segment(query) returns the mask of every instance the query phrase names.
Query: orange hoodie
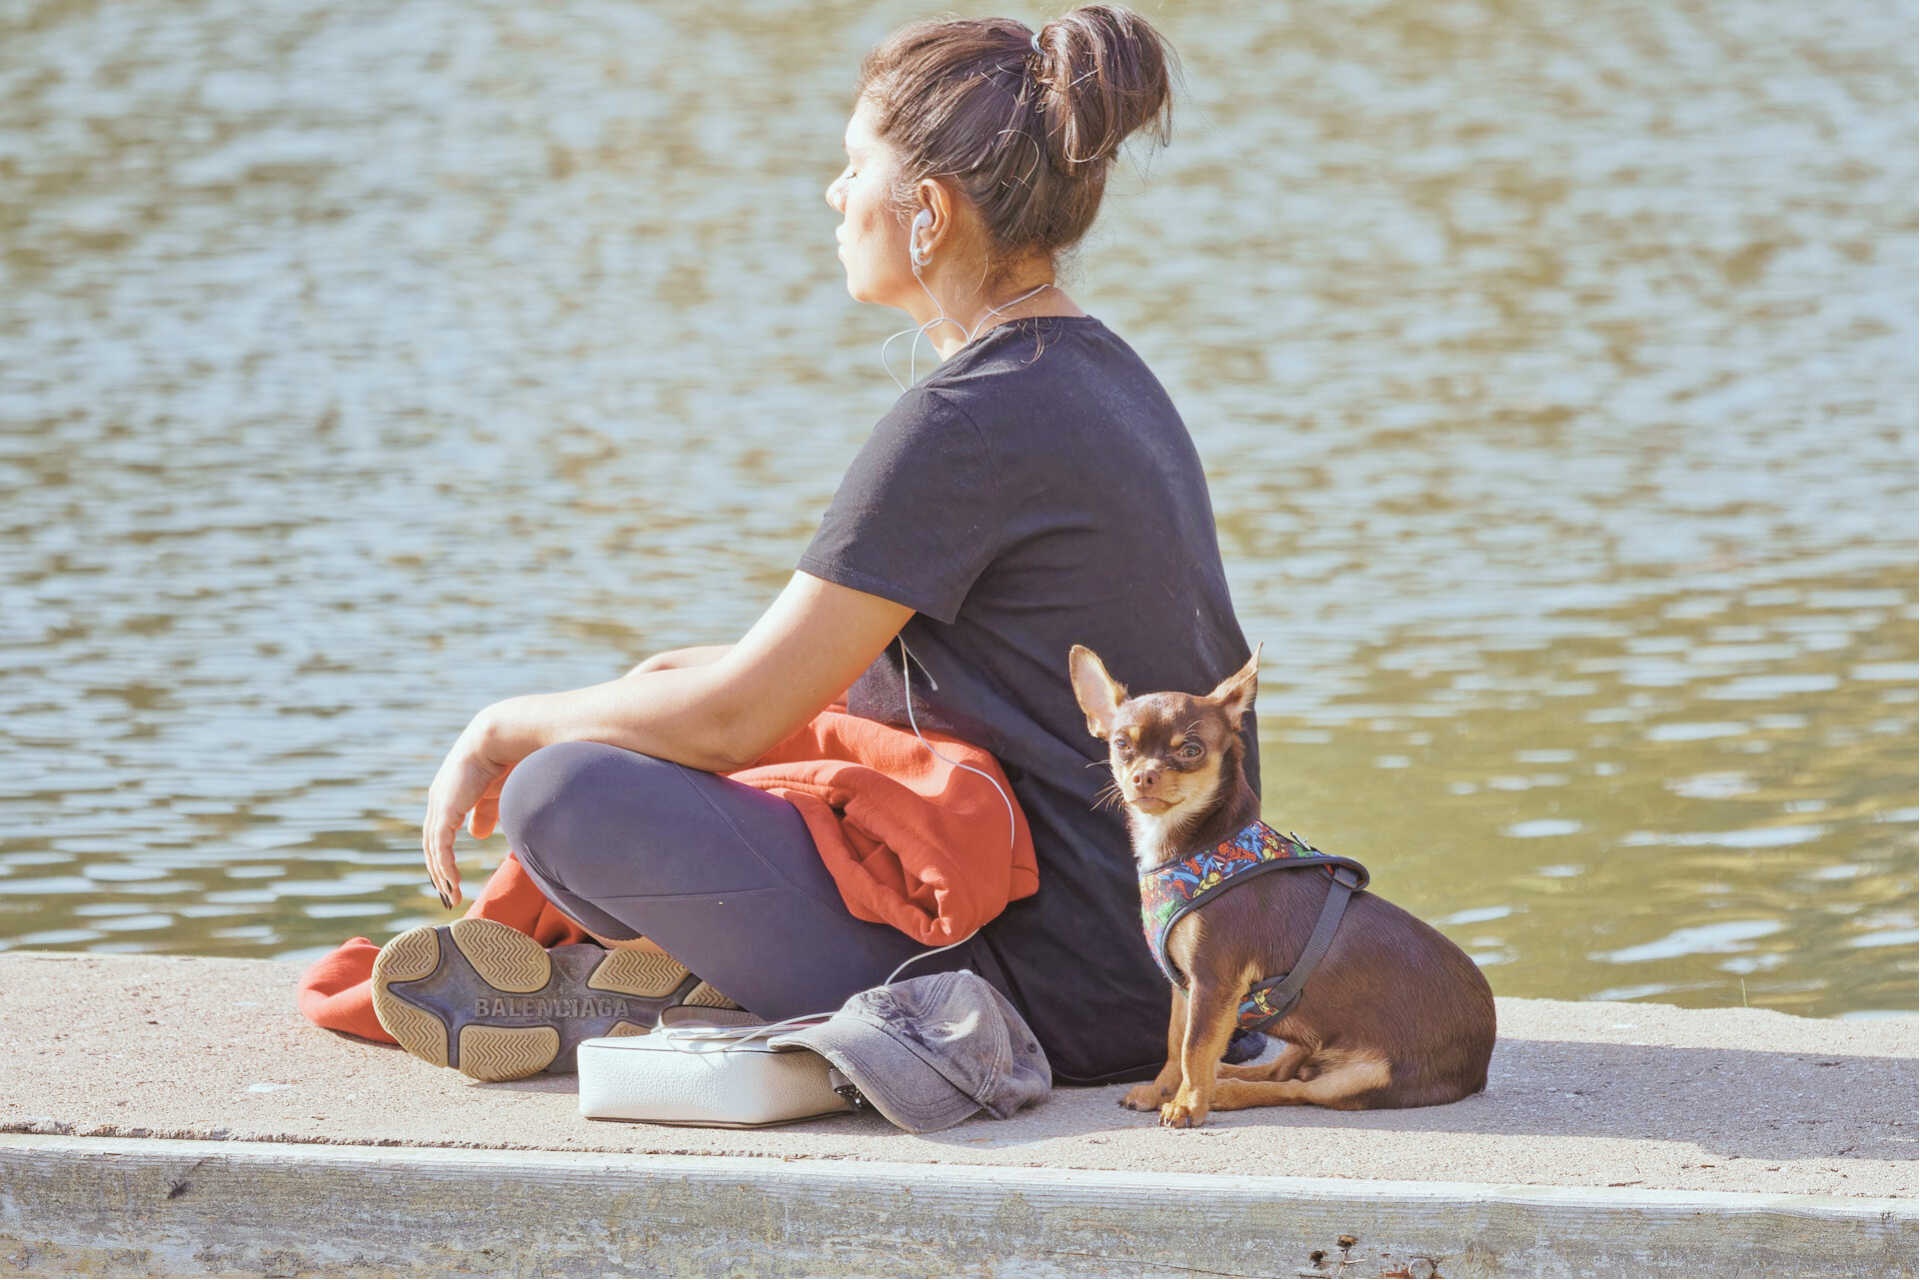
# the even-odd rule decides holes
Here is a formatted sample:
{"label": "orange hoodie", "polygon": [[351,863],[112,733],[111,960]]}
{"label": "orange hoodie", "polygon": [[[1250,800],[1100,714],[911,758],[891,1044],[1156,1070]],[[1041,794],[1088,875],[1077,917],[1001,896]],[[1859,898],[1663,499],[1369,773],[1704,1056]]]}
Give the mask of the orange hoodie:
{"label": "orange hoodie", "polygon": [[[938,759],[908,731],[846,714],[837,707],[823,712],[732,778],[786,798],[797,807],[851,915],[866,921],[891,925],[927,947],[958,941],[998,915],[1008,903],[1038,890],[1037,862],[1029,828],[998,762],[984,750],[940,733],[926,735],[939,752],[969,769]],[[323,1027],[392,1043],[372,1012],[371,973],[378,946],[356,937],[310,965],[297,986],[302,1015]],[[591,941],[585,931],[558,911],[510,854],[471,903],[466,917],[496,920],[525,932],[544,947]]]}

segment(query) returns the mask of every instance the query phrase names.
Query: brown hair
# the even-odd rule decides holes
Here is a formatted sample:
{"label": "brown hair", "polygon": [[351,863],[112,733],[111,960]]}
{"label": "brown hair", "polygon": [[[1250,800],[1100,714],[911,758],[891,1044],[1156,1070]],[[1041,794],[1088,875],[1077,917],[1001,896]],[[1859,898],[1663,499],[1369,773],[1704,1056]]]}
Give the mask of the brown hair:
{"label": "brown hair", "polygon": [[1011,18],[939,19],[912,24],[895,32],[868,54],[860,67],[859,95],[873,106],[877,133],[902,159],[898,185],[904,202],[914,184],[928,177],[950,178],[979,213],[987,231],[990,265],[1009,254],[1044,253],[1050,257],[1084,237],[1097,214],[1109,169],[1123,140],[1144,126],[1164,146],[1171,125],[1171,48],[1144,18],[1116,4],[1089,4],[1044,24],[1037,33]]}

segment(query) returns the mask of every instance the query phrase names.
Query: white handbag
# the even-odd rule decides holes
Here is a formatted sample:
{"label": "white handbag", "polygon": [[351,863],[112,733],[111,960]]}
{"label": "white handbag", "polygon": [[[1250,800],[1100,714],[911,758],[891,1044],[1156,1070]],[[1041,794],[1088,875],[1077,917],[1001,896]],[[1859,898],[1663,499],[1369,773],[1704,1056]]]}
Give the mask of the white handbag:
{"label": "white handbag", "polygon": [[807,1049],[771,1049],[765,1036],[793,1029],[793,1022],[757,1027],[703,1028],[700,1023],[683,1017],[644,1035],[586,1039],[578,1047],[579,1109],[585,1118],[710,1127],[747,1128],[783,1124],[857,1109],[851,1084],[823,1057]]}
{"label": "white handbag", "polygon": [[[744,1010],[680,1005],[663,1010],[658,1027],[643,1035],[591,1038],[578,1043],[579,1112],[586,1118],[722,1128],[764,1127],[854,1111],[870,1106],[857,1087],[822,1055],[798,1046],[774,1049],[766,1039],[829,1020],[834,1014],[822,1012],[766,1024]],[[971,934],[957,942],[921,952],[900,963],[880,985],[885,987],[913,962],[964,944]]]}

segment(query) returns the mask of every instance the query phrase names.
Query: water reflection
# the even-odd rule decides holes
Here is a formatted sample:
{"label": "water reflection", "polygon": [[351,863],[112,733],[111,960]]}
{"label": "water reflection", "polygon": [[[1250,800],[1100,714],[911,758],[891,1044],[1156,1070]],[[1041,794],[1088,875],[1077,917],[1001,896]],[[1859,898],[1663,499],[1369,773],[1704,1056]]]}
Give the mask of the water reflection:
{"label": "water reflection", "polygon": [[[1503,993],[1765,1006],[1810,1013],[1904,1007],[1914,983],[1915,918],[1912,665],[1856,660],[1912,645],[1912,598],[1891,586],[1849,595],[1882,605],[1848,616],[1848,644],[1812,651],[1790,642],[1757,659],[1764,637],[1799,635],[1814,591],[1754,590],[1705,612],[1690,593],[1659,607],[1597,613],[1586,635],[1487,657],[1467,671],[1401,660],[1409,652],[1435,653],[1416,635],[1375,655],[1366,704],[1324,703],[1297,716],[1318,735],[1282,730],[1266,752],[1270,807],[1325,846],[1362,851],[1382,888],[1418,903],[1426,916],[1475,954]],[[1722,679],[1741,662],[1772,663],[1780,682],[1737,721],[1696,720]],[[1662,681],[1652,693],[1634,661],[1652,635],[1662,653],[1699,656],[1692,683]],[[1792,659],[1838,672],[1830,689],[1795,680]],[[1728,636],[1750,637],[1731,655]]]}
{"label": "water reflection", "polygon": [[[1820,1014],[1915,1004],[1914,169],[1910,13],[1857,7],[1594,4],[1526,13],[1475,0],[1448,6],[1186,6],[1163,16],[1190,73],[1175,149],[1119,176],[1076,289],[1162,373],[1209,461],[1223,545],[1249,635],[1268,641],[1263,693],[1270,817],[1369,861],[1379,885],[1469,946],[1503,993],[1756,1004]],[[915,8],[657,6],[192,2],[26,6],[0,13],[0,830],[0,939],[13,946],[281,955],[437,918],[413,851],[422,787],[470,710],[509,692],[597,681],[650,649],[737,634],[783,580],[854,448],[892,396],[873,354],[890,321],[846,303],[822,203],[859,50]],[[469,874],[501,855],[469,845]]]}

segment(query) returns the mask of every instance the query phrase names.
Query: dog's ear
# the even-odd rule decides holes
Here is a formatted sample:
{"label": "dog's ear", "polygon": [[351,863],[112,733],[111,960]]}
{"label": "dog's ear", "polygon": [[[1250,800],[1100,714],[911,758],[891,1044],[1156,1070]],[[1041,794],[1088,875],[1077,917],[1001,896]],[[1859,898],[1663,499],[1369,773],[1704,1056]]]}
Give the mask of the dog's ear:
{"label": "dog's ear", "polygon": [[1256,647],[1248,662],[1237,672],[1220,683],[1208,696],[1208,700],[1220,705],[1232,725],[1237,728],[1252,705],[1256,697],[1260,651],[1263,645]]}
{"label": "dog's ear", "polygon": [[1074,645],[1070,651],[1069,660],[1071,681],[1076,700],[1086,716],[1090,733],[1097,738],[1106,738],[1110,732],[1117,709],[1129,697],[1126,687],[1113,680],[1099,657],[1091,650],[1081,645]]}

